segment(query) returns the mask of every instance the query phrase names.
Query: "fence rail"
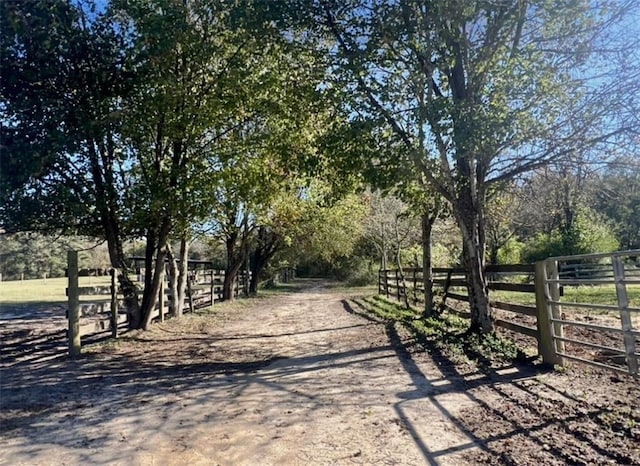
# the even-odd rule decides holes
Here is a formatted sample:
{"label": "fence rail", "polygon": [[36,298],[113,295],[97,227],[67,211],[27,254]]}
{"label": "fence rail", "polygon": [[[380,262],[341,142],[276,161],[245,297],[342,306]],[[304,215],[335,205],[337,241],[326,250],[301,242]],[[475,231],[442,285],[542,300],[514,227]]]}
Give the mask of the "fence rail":
{"label": "fence rail", "polygon": [[[490,304],[493,309],[516,315],[517,321],[507,318],[501,313],[494,317],[495,326],[537,339],[538,352],[546,363],[563,365],[567,359],[638,376],[640,360],[640,251],[622,251],[614,253],[553,258],[530,265],[487,266],[485,270],[488,281]],[[403,270],[380,270],[378,285],[379,293],[416,303],[421,302],[423,275],[422,269],[411,268]],[[434,291],[440,291],[441,304],[449,310],[469,318],[469,312],[449,305],[446,301],[468,302],[464,270],[459,268],[433,268]],[[516,293],[523,296],[534,295],[536,299],[515,300],[524,302],[508,302],[504,299],[492,299],[496,292]],[[525,301],[535,301],[531,306]]]}
{"label": "fence rail", "polygon": [[[81,353],[81,340],[83,336],[110,330],[113,337],[117,337],[120,325],[128,322],[128,316],[123,306],[124,298],[120,292],[118,284],[118,270],[111,269],[111,284],[96,286],[78,286],[78,260],[76,251],[68,251],[68,285],[67,292],[69,308],[67,314],[68,324],[69,353],[73,358]],[[190,312],[213,305],[223,299],[222,294],[225,270],[205,270],[191,271],[189,274],[183,312]],[[151,317],[152,321],[164,321],[169,314],[172,297],[166,275],[161,285],[158,299]],[[234,284],[234,296],[238,297],[241,293],[248,293],[250,273],[241,270]]]}
{"label": "fence rail", "polygon": [[[535,294],[537,289],[534,282],[535,268],[534,264],[511,264],[506,266],[496,265],[487,266],[485,270],[489,278],[488,285],[491,298],[491,290]],[[393,295],[396,299],[411,298],[414,304],[424,301],[422,296],[424,292],[422,268],[407,268],[402,271],[398,270],[380,270],[378,289],[381,294],[386,294],[388,298]],[[467,280],[463,268],[434,268],[432,272],[433,276],[434,291],[439,291],[442,298],[442,305],[451,311],[463,317],[470,317],[470,313],[447,305],[447,300],[451,299],[460,302],[468,302],[466,291]],[[496,326],[534,338],[540,343],[540,335],[535,320],[530,327],[519,322],[500,317],[493,320]],[[509,313],[523,315],[536,318],[538,312],[537,307],[516,303],[510,303],[498,300],[490,300],[491,307]]]}

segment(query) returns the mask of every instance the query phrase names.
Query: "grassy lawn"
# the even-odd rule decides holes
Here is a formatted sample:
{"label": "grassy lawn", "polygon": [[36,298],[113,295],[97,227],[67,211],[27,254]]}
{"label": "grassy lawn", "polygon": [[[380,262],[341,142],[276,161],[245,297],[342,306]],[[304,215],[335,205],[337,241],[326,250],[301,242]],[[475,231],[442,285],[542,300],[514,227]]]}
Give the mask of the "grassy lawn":
{"label": "grassy lawn", "polygon": [[[0,282],[0,304],[18,304],[41,303],[57,303],[67,301],[66,291],[68,278],[61,278],[53,278],[18,281],[8,281]],[[80,277],[79,282],[80,286],[98,285],[106,285],[110,283],[110,277]]]}
{"label": "grassy lawn", "polygon": [[[617,297],[614,285],[602,285],[600,286],[578,286],[564,287],[564,295],[561,299],[562,302],[568,304],[574,302],[594,304],[613,305],[617,305]],[[492,300],[511,303],[535,305],[535,295],[531,293],[525,293],[505,291],[491,291],[490,296]],[[627,285],[627,293],[629,301],[631,307],[640,307],[640,285]]]}
{"label": "grassy lawn", "polygon": [[[8,281],[0,282],[0,305],[41,304],[67,302],[66,290],[68,283],[68,279],[64,277],[60,278],[53,278],[17,281]],[[295,291],[301,287],[300,282],[294,282],[286,284],[280,284],[269,289],[260,289],[259,297],[267,297]],[[110,276],[103,276],[101,277],[79,277],[79,286],[85,286],[110,285]],[[81,301],[98,301],[108,299],[108,296],[82,296]],[[251,303],[250,299],[247,303]]]}

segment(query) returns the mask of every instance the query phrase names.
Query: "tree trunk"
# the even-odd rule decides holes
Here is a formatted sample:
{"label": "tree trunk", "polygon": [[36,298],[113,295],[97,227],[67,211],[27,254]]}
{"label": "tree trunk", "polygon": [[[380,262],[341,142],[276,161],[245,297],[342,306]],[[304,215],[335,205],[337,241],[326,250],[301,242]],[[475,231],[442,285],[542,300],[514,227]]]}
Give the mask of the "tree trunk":
{"label": "tree trunk", "polygon": [[409,309],[410,308],[408,295],[407,290],[407,286],[405,276],[402,265],[401,254],[401,241],[398,227],[399,217],[396,216],[395,223],[396,245],[396,259],[397,271],[400,275],[400,280],[402,284],[404,303],[406,308]]}
{"label": "tree trunk", "polygon": [[387,269],[388,260],[387,259],[387,248],[385,235],[384,224],[382,221],[381,223],[381,268],[383,271]]}
{"label": "tree trunk", "polygon": [[121,271],[118,275],[119,289],[123,296],[124,307],[128,316],[139,314],[139,297],[137,285],[130,279],[131,270],[125,259],[121,236],[120,237],[117,221],[108,212],[103,215],[102,220],[111,266]]}
{"label": "tree trunk", "polygon": [[143,328],[146,318],[146,310],[149,309],[150,301],[154,299],[149,294],[152,288],[154,275],[154,262],[156,255],[156,235],[154,229],[147,229],[145,252],[144,286],[141,304],[137,313],[130,314],[128,323],[129,329],[138,329]]}
{"label": "tree trunk", "polygon": [[458,205],[456,209],[456,217],[462,233],[464,245],[463,250],[464,262],[467,278],[467,285],[471,317],[470,331],[485,334],[494,330],[484,270],[484,254],[483,231],[479,221],[481,217],[474,209],[470,209],[465,205]]}
{"label": "tree trunk", "polygon": [[187,288],[187,283],[189,278],[188,273],[188,259],[189,243],[185,236],[180,240],[180,247],[178,267],[177,286],[177,304],[175,316],[179,318],[183,315],[185,298],[186,298]]}
{"label": "tree trunk", "polygon": [[258,227],[258,244],[253,254],[251,265],[251,276],[249,290],[249,295],[256,295],[258,290],[258,286],[261,274],[270,260],[281,247],[283,243],[279,239],[278,235],[264,227]]}
{"label": "tree trunk", "polygon": [[235,299],[235,284],[238,273],[242,265],[242,260],[236,264],[229,266],[225,269],[225,276],[223,284],[223,300],[227,300],[231,301]]}
{"label": "tree trunk", "polygon": [[239,271],[243,263],[243,256],[242,251],[238,251],[236,243],[238,235],[239,234],[235,233],[226,238],[226,244],[227,264],[225,270],[225,275],[223,285],[223,300],[227,300],[231,301],[235,298],[234,291],[234,285]]}
{"label": "tree trunk", "polygon": [[147,242],[145,253],[145,283],[139,315],[134,317],[130,323],[129,328],[138,329],[146,329],[151,319],[157,303],[161,283],[164,273],[164,268],[165,252],[168,241],[170,230],[170,223],[168,219],[164,217],[159,223],[159,225],[149,227],[146,234]]}
{"label": "tree trunk", "polygon": [[258,290],[259,278],[266,264],[266,261],[262,261],[258,262],[255,259],[251,266],[251,276],[249,288],[249,294],[253,296],[257,295]]}
{"label": "tree trunk", "polygon": [[[146,330],[152,319],[158,299],[158,295],[161,288],[161,284],[164,279],[165,267],[165,248],[163,246],[157,250],[154,271],[149,300],[148,301],[148,307],[144,309],[142,328]],[[145,294],[147,294],[147,290],[145,288]]]}
{"label": "tree trunk", "polygon": [[434,309],[433,282],[432,261],[432,253],[431,242],[433,226],[435,221],[435,217],[430,216],[429,213],[423,213],[421,220],[423,257],[422,256],[423,269],[424,309],[424,317],[431,317],[435,314]]}
{"label": "tree trunk", "polygon": [[253,295],[257,294],[257,290],[261,275],[263,271],[266,267],[269,261],[274,255],[277,251],[277,248],[266,251],[260,249],[260,254],[256,254],[251,264],[251,275],[249,291],[250,294]]}
{"label": "tree trunk", "polygon": [[[105,146],[98,143],[99,139],[90,134],[87,139],[89,152],[90,168],[96,192],[96,206],[100,215],[100,220],[107,243],[111,267],[121,270],[118,278],[119,282],[119,288],[124,297],[124,305],[129,318],[139,315],[140,309],[138,289],[135,283],[129,278],[131,271],[124,255],[122,233],[120,229],[121,223],[118,204],[118,196],[114,182],[113,163],[115,156],[112,145]],[[104,149],[99,152],[100,146]]]}
{"label": "tree trunk", "polygon": [[179,272],[177,260],[169,243],[167,246],[167,255],[169,267],[169,284],[171,297],[170,306],[170,313],[173,317],[177,317],[181,315],[182,310],[179,306],[178,279]]}
{"label": "tree trunk", "polygon": [[183,238],[180,242],[179,258],[176,258],[169,244],[166,249],[169,264],[170,276],[170,286],[172,299],[170,309],[172,317],[179,318],[183,315],[188,276],[188,253],[189,245],[187,239]]}

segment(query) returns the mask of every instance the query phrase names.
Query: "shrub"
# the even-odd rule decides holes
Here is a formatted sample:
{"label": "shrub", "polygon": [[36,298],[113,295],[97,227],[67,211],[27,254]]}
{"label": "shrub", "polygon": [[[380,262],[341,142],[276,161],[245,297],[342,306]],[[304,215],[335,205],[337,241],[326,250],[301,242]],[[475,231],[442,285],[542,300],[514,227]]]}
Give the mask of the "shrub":
{"label": "shrub", "polygon": [[616,250],[619,246],[612,227],[600,216],[592,210],[582,209],[576,216],[575,220],[571,226],[557,229],[550,234],[540,233],[526,243],[522,252],[522,259],[526,262],[533,262],[545,259],[549,257],[611,252]]}

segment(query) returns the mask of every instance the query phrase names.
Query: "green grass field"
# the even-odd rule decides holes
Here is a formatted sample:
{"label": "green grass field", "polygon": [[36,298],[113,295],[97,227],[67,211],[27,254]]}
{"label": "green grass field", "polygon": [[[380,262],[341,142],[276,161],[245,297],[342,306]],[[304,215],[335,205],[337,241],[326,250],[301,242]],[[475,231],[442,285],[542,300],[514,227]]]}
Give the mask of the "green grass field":
{"label": "green grass field", "polygon": [[[565,287],[561,301],[568,304],[573,302],[608,305],[617,305],[617,299],[616,290],[614,285],[603,285],[601,286],[593,286]],[[531,293],[524,293],[505,291],[491,291],[490,296],[492,300],[511,303],[535,305],[535,295]],[[629,305],[636,308],[640,307],[640,285],[627,285],[627,292]]]}
{"label": "green grass field", "polygon": [[[64,278],[53,278],[19,281],[10,281],[0,282],[0,304],[18,304],[41,303],[55,303],[67,301],[66,291],[68,279]],[[110,283],[110,277],[80,277],[79,282],[80,286],[98,285],[106,285]]]}

